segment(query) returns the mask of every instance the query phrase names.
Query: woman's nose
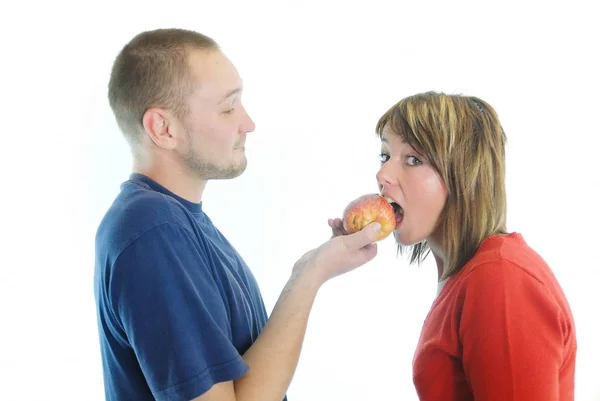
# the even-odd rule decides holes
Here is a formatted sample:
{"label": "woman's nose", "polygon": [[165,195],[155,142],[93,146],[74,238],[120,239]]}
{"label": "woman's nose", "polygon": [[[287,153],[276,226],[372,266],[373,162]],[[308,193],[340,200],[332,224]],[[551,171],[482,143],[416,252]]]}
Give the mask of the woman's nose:
{"label": "woman's nose", "polygon": [[377,181],[381,190],[388,187],[392,184],[392,177],[389,171],[389,169],[387,169],[385,164],[383,165],[382,165],[376,176]]}

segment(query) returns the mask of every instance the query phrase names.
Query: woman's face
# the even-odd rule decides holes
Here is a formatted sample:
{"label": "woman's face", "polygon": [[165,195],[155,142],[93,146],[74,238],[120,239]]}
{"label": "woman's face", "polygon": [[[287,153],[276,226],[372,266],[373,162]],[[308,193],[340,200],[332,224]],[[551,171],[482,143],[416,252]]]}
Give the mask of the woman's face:
{"label": "woman's face", "polygon": [[394,237],[399,244],[406,246],[412,245],[431,237],[436,231],[441,213],[447,200],[447,189],[438,173],[423,156],[419,155],[415,150],[398,135],[392,132],[386,127],[383,131],[381,142],[381,149],[382,165],[376,176],[383,196],[387,197],[389,201],[396,203],[394,207],[396,211],[397,223],[394,233]]}

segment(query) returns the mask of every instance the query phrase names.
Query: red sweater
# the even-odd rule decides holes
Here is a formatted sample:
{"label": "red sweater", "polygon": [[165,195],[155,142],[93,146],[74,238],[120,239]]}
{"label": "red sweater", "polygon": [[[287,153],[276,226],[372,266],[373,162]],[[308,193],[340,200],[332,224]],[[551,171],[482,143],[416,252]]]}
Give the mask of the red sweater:
{"label": "red sweater", "polygon": [[577,348],[574,323],[570,308],[558,282],[544,260],[528,246],[520,234],[513,233],[505,236],[493,236],[484,241],[472,259],[456,274],[449,279],[434,302],[424,324],[413,362],[413,378],[419,398],[423,401],[574,401],[574,373]]}

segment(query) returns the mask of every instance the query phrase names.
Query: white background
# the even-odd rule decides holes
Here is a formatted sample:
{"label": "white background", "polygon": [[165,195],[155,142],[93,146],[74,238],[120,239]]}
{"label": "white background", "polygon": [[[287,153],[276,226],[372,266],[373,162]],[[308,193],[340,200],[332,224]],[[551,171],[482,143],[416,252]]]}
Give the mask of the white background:
{"label": "white background", "polygon": [[[363,193],[375,191],[379,146],[373,128],[380,115],[402,97],[428,90],[477,95],[495,106],[508,136],[507,162],[508,220],[509,230],[519,232],[550,263],[570,302],[576,320],[579,348],[576,381],[576,401],[600,401],[598,260],[599,112],[598,11],[592,11],[592,1],[495,3],[370,1],[348,2],[123,1],[117,2],[30,2],[3,6],[0,105],[2,142],[0,164],[2,191],[0,259],[0,398],[4,400],[103,400],[102,376],[93,297],[93,240],[97,225],[130,171],[130,155],[107,104],[106,91],[112,61],[122,46],[141,30],[167,27],[190,28],[214,37],[234,62],[245,82],[244,101],[258,128],[247,139],[248,170],[239,179],[209,183],[204,198],[205,209],[240,252],[256,274],[270,312],[297,258],[330,237],[327,218],[339,216],[347,203]],[[431,261],[414,268],[396,256],[392,237],[380,243],[378,258],[360,269],[328,283],[319,294],[312,313],[301,360],[289,392],[290,400],[416,400],[411,373],[412,357],[422,323],[436,293],[436,276]]]}

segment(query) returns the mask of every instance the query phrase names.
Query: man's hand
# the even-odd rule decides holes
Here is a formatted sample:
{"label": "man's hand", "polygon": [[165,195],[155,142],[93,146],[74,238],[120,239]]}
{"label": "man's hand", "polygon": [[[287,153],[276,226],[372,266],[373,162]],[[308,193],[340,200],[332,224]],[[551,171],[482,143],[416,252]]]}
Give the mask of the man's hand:
{"label": "man's hand", "polygon": [[319,287],[326,281],[335,276],[340,275],[366,263],[375,257],[377,249],[374,241],[380,229],[379,223],[372,223],[358,232],[348,235],[343,229],[341,221],[330,220],[333,232],[332,238],[317,248],[306,253],[296,262],[291,277],[279,298],[267,323],[255,342],[243,356],[250,369],[248,373],[235,381],[217,384],[207,393],[193,401],[280,401],[285,394],[292,379],[299,357],[306,330],[309,314]]}
{"label": "man's hand", "polygon": [[333,218],[335,219],[330,219],[328,220],[328,224],[331,228],[332,230],[332,234],[331,238],[332,238],[343,235],[348,235],[348,234],[344,228],[342,219],[338,218]]}
{"label": "man's hand", "polygon": [[329,220],[329,224],[332,229],[332,238],[320,246],[304,254],[296,263],[293,271],[293,275],[307,274],[316,279],[319,285],[334,277],[348,272],[370,261],[376,256],[377,246],[374,242],[381,227],[379,223],[373,222],[354,234],[347,234],[339,219]]}

